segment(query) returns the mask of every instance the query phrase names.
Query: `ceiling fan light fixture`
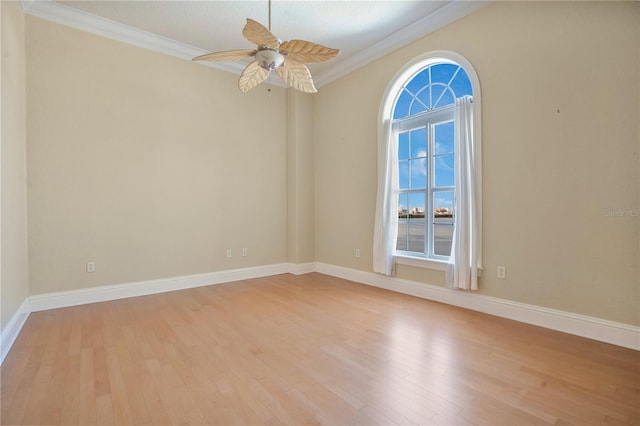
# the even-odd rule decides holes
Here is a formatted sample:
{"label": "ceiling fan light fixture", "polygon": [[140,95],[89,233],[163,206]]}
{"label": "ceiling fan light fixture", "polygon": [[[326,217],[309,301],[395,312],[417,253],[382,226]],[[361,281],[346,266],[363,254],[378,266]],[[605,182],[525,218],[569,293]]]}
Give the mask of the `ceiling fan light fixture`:
{"label": "ceiling fan light fixture", "polygon": [[264,48],[257,51],[255,58],[261,67],[265,69],[270,71],[275,70],[281,66],[285,60],[284,56],[274,49]]}

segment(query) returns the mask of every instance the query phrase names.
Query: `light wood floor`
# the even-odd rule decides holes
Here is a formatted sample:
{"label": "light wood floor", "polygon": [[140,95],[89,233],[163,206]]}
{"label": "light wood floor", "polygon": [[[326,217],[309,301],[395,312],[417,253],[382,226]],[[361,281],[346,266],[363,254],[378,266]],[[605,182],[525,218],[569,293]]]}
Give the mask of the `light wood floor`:
{"label": "light wood floor", "polygon": [[550,424],[640,424],[640,353],[634,351],[317,274],[299,276],[285,275],[110,302],[32,313],[1,368],[1,424],[204,424],[208,425],[317,424],[337,425],[480,424],[503,425]]}

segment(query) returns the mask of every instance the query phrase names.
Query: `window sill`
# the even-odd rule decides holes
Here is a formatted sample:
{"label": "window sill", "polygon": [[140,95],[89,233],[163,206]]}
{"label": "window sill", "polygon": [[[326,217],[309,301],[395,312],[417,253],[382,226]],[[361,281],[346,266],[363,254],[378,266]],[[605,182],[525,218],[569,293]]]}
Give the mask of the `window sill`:
{"label": "window sill", "polygon": [[405,265],[429,269],[437,270],[446,271],[447,265],[447,261],[441,260],[430,259],[405,255],[395,254],[394,259],[395,263]]}
{"label": "window sill", "polygon": [[[442,260],[430,259],[406,255],[404,254],[395,254],[394,259],[395,263],[410,266],[422,268],[435,270],[446,271],[448,263],[446,260]],[[480,267],[478,269],[478,277],[481,277],[484,268]]]}

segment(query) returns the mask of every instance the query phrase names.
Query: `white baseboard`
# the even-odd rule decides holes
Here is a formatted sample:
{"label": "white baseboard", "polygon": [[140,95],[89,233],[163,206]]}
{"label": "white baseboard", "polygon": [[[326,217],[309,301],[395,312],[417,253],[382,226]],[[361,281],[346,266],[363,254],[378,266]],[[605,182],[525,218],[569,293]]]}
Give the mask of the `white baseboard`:
{"label": "white baseboard", "polygon": [[446,288],[318,262],[300,264],[285,263],[146,281],[136,282],[30,296],[23,302],[0,335],[0,365],[1,365],[31,312],[146,295],[288,273],[296,275],[317,272],[426,299],[444,303],[588,338],[640,351],[640,327],[562,311],[471,293],[453,290]]}
{"label": "white baseboard", "polygon": [[11,318],[4,330],[0,334],[0,365],[2,364],[5,358],[23,327],[30,313],[28,297],[19,307],[15,314]]}
{"label": "white baseboard", "polygon": [[573,313],[482,295],[450,289],[443,287],[415,282],[373,273],[322,263],[315,263],[317,272],[369,285],[481,312],[583,337],[640,351],[640,327]]}
{"label": "white baseboard", "polygon": [[106,301],[160,293],[255,278],[280,274],[288,273],[290,265],[284,263],[269,265],[191,275],[105,286],[36,295],[29,297],[31,312]]}
{"label": "white baseboard", "polygon": [[207,273],[128,283],[35,295],[28,297],[13,316],[6,328],[0,335],[0,365],[1,365],[31,312],[46,310],[147,295],[218,284],[287,273],[292,269],[298,271],[308,270],[308,267],[284,263]]}
{"label": "white baseboard", "polygon": [[297,264],[291,263],[288,264],[289,268],[288,272],[294,275],[300,275],[309,273],[316,272],[316,262],[310,262],[308,263]]}

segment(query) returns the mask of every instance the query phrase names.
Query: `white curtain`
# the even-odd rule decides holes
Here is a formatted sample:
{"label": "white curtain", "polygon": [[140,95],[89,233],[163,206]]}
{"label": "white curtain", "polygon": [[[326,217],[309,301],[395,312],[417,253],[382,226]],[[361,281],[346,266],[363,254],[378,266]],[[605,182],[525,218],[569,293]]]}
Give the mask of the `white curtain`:
{"label": "white curtain", "polygon": [[455,155],[454,164],[456,180],[456,191],[454,211],[455,221],[451,254],[447,267],[446,278],[446,286],[453,289],[478,290],[478,274],[482,267],[481,238],[482,217],[481,192],[481,151],[474,138],[473,98],[469,95],[456,99],[455,106],[455,129],[454,133]]}
{"label": "white curtain", "polygon": [[387,275],[392,275],[394,263],[393,254],[395,250],[398,230],[398,213],[397,208],[399,183],[398,182],[398,168],[397,133],[392,127],[390,119],[386,119],[382,124],[382,128],[379,132],[378,151],[378,167],[377,200],[374,232],[373,253],[373,264],[375,272]]}

